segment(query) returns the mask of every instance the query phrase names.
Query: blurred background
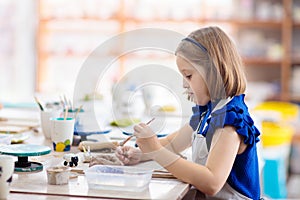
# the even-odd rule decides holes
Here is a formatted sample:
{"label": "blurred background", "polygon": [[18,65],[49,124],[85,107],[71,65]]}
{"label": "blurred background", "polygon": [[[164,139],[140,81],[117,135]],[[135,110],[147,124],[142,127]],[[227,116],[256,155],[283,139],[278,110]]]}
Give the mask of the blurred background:
{"label": "blurred background", "polygon": [[[263,146],[265,150],[264,160],[272,175],[266,174],[264,181],[269,180],[265,185],[264,193],[273,198],[298,197],[299,193],[300,180],[297,175],[300,171],[300,148],[298,124],[298,104],[300,100],[300,86],[298,82],[300,78],[300,0],[189,0],[164,0],[160,1],[140,0],[0,0],[0,102],[6,107],[18,105],[31,105],[34,101],[32,96],[37,95],[43,99],[58,97],[62,94],[72,97],[75,81],[81,67],[88,56],[100,45],[108,39],[120,33],[140,28],[160,28],[172,30],[186,35],[192,31],[205,26],[214,25],[220,26],[234,40],[245,63],[248,81],[247,100],[251,109],[256,112],[257,120],[262,122],[261,128],[265,134],[265,142]],[[105,77],[105,87],[99,87],[99,99],[110,95],[115,82],[120,79],[122,75],[136,67],[155,62],[177,69],[173,55],[150,51],[144,51],[129,54],[121,57],[112,64],[112,72]],[[152,97],[159,101],[173,102],[172,99],[162,98],[163,90]],[[286,154],[276,157],[283,148],[287,149]],[[277,180],[272,180],[273,174],[277,174]],[[101,60],[101,56],[111,55],[100,55],[93,58]],[[263,104],[271,100],[273,104]],[[274,138],[276,132],[279,136]]]}
{"label": "blurred background", "polygon": [[[119,33],[145,27],[166,28],[186,35],[192,31],[207,25],[218,25],[228,33],[236,43],[247,67],[247,74],[249,82],[249,99],[252,94],[252,83],[256,90],[258,83],[262,91],[255,90],[253,98],[271,98],[298,102],[300,98],[300,89],[296,82],[300,75],[300,34],[300,1],[282,0],[261,0],[226,0],[222,1],[212,0],[197,0],[177,1],[165,0],[161,2],[155,2],[148,0],[112,0],[108,1],[100,0],[28,0],[19,2],[15,0],[1,0],[0,5],[0,38],[1,42],[0,53],[1,64],[0,69],[0,101],[29,101],[35,92],[42,93],[72,93],[75,78],[82,64],[89,54],[103,42]],[[121,68],[121,73],[134,66],[150,60],[156,60],[167,64],[176,68],[173,57],[149,52],[142,55],[134,54],[116,61],[115,66]],[[115,79],[121,74],[114,74],[111,80]],[[101,59],[100,55],[94,59]]]}

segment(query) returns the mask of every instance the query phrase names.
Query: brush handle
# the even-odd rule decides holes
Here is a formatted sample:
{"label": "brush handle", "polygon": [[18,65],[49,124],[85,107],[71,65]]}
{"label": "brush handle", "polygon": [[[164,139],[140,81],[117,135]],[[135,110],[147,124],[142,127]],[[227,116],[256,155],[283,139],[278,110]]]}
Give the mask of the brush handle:
{"label": "brush handle", "polygon": [[153,121],[156,119],[154,118],[151,119],[151,120],[146,123],[146,125],[148,125]]}
{"label": "brush handle", "polygon": [[[123,141],[119,143],[119,146],[124,146],[124,144],[128,142],[133,136],[134,138],[134,135],[132,135],[130,136]],[[152,118],[151,120],[146,123],[146,125],[148,125],[156,118]]]}
{"label": "brush handle", "polygon": [[68,112],[68,107],[65,108],[64,116],[64,120],[68,119],[67,118]]}
{"label": "brush handle", "polygon": [[76,119],[78,114],[82,109],[83,105],[81,105],[77,110],[74,116],[75,121]]}
{"label": "brush handle", "polygon": [[125,141],[120,142],[119,146],[124,146],[126,142],[127,143],[133,136],[134,138],[134,135],[132,135],[130,136],[124,140]]}
{"label": "brush handle", "polygon": [[38,97],[34,97],[35,100],[39,107],[41,111],[44,111],[44,109],[41,104],[37,98]]}

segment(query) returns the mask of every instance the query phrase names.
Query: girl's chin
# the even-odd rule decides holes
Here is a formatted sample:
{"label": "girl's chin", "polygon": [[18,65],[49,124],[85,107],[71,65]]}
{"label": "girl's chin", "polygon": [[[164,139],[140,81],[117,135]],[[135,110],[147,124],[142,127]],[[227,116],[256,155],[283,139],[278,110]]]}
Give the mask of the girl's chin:
{"label": "girl's chin", "polygon": [[209,100],[209,99],[204,98],[199,100],[198,101],[195,97],[194,101],[197,105],[204,106],[208,104]]}

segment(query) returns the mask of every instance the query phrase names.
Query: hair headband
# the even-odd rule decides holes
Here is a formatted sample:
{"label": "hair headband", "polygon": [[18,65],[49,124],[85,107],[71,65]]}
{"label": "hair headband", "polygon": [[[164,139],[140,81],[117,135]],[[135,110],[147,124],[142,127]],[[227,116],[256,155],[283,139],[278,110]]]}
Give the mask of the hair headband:
{"label": "hair headband", "polygon": [[190,42],[197,46],[203,51],[207,53],[207,50],[202,44],[191,38],[187,37],[188,38],[185,38],[181,41],[185,40]]}

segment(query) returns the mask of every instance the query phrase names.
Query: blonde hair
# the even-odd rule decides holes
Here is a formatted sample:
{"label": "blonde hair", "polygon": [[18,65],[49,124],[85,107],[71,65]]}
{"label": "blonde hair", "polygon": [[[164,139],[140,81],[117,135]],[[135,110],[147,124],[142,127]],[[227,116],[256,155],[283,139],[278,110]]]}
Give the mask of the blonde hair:
{"label": "blonde hair", "polygon": [[[205,75],[204,79],[206,80],[207,86],[209,90],[212,101],[213,100],[235,96],[244,93],[246,88],[246,82],[247,82],[241,57],[238,52],[236,47],[232,40],[218,27],[207,27],[194,31],[187,36],[199,43],[198,47],[202,46],[201,50],[196,52],[186,48],[187,46],[182,43],[188,43],[183,41],[176,51],[176,55],[178,52],[189,60],[192,56],[192,60],[193,63],[197,62],[197,66],[199,65],[204,67]],[[186,54],[195,54],[191,56]],[[197,59],[194,59],[196,55]]]}

